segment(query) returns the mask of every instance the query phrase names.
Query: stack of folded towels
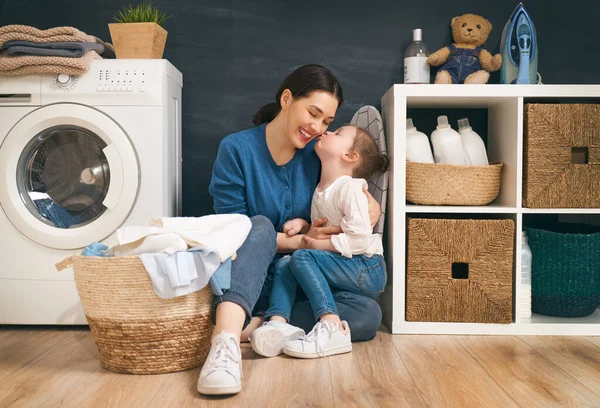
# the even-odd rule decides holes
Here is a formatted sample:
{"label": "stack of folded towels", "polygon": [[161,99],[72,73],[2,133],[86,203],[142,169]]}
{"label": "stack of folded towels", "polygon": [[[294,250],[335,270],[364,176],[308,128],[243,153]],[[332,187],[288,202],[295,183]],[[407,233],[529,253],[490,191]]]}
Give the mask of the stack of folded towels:
{"label": "stack of folded towels", "polygon": [[7,25],[0,28],[0,75],[22,75],[42,73],[49,73],[75,75],[80,75],[88,71],[93,59],[114,58],[114,49],[112,45],[72,27],[58,27],[42,30],[27,25]]}

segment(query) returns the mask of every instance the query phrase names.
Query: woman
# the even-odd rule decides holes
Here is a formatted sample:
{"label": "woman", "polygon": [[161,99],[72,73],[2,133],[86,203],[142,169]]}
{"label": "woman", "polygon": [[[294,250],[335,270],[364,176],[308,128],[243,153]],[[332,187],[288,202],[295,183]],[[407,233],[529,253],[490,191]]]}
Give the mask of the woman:
{"label": "woman", "polygon": [[[209,190],[214,200],[215,213],[242,213],[251,217],[252,228],[232,265],[230,289],[215,298],[215,330],[211,349],[198,379],[198,392],[205,394],[231,394],[241,391],[241,355],[239,347],[240,339],[246,339],[253,329],[262,324],[262,317],[268,306],[274,267],[282,255],[304,247],[302,233],[291,237],[281,232],[284,222],[294,218],[309,220],[312,195],[320,177],[320,161],[314,150],[314,139],[326,131],[343,99],[341,86],[329,70],[319,65],[305,65],[290,74],[282,83],[276,95],[276,102],[264,106],[254,115],[254,123],[257,127],[230,135],[221,142],[214,166]],[[376,301],[364,296],[347,292],[336,292],[334,297],[340,316],[353,327],[353,341],[364,341],[374,337],[381,322],[381,311]],[[315,323],[310,304],[305,301],[296,303],[289,322],[308,331]],[[327,220],[322,219],[312,225],[307,235],[312,238],[322,239],[342,231],[339,227],[324,227]],[[372,225],[378,220],[382,210],[368,193]]]}

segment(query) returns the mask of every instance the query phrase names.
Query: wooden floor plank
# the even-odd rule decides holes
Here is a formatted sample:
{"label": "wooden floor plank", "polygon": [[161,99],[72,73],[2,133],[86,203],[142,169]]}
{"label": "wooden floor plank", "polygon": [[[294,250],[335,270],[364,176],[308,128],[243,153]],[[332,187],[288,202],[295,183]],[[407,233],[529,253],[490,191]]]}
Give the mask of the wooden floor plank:
{"label": "wooden floor plank", "polygon": [[[63,400],[63,407],[111,407],[132,406],[147,407],[151,406],[170,407],[208,407],[239,406],[240,394],[233,397],[203,397],[197,391],[196,386],[201,367],[180,372],[155,375],[133,375],[116,373],[100,368],[98,359],[98,366],[85,383],[81,383],[74,391]],[[251,350],[242,348],[244,377],[250,377],[252,362],[247,360]],[[221,401],[227,401],[226,405]]]}
{"label": "wooden floor plank", "polygon": [[506,336],[455,336],[458,340],[474,359],[476,359],[492,378],[506,390],[521,406],[528,407],[572,406],[585,407],[598,407],[600,400],[600,394],[588,388],[565,372],[558,366],[516,337]]}
{"label": "wooden floor plank", "polygon": [[500,386],[486,374],[485,370],[466,352],[456,340],[449,336],[394,336],[393,341],[402,359],[405,363],[416,385],[424,396],[428,405],[432,407],[514,407],[518,406]]}
{"label": "wooden floor plank", "polygon": [[[41,407],[56,406],[56,402],[60,402],[76,385],[85,380],[86,376],[94,370],[97,364],[89,332],[85,331],[76,331],[72,332],[57,332],[65,337],[61,342],[36,358],[24,364],[18,364],[16,369],[11,370],[10,374],[2,379],[2,393],[0,393],[0,406],[16,406]],[[53,398],[55,403],[50,403]]]}
{"label": "wooden floor plank", "polygon": [[584,339],[591,343],[596,345],[600,347],[600,337],[585,337]]}
{"label": "wooden floor plank", "polygon": [[600,348],[590,343],[583,338],[558,336],[522,336],[520,339],[581,383],[593,390],[600,390]]}
{"label": "wooden floor plank", "polygon": [[328,357],[332,378],[334,402],[336,407],[427,407],[395,348],[390,334],[380,331],[374,339],[368,342],[354,343],[352,353]]}
{"label": "wooden floor plank", "polygon": [[59,330],[35,329],[33,330],[7,330],[3,331],[4,336],[0,341],[0,381],[12,375],[17,371],[59,344],[69,337],[71,333],[67,331]]}
{"label": "wooden floor plank", "polygon": [[264,358],[252,352],[249,358],[252,362],[252,374],[244,383],[244,388],[240,396],[240,406],[245,407],[261,406],[284,407],[330,407],[333,400],[330,367],[327,359],[318,359],[310,360],[293,358],[283,355],[271,358]]}

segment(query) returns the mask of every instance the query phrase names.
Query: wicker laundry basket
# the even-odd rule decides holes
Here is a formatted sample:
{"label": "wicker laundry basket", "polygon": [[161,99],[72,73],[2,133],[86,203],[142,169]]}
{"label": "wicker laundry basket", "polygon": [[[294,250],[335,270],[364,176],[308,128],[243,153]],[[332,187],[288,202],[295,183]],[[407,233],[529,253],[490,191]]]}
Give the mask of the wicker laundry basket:
{"label": "wicker laundry basket", "polygon": [[412,162],[406,162],[406,199],[412,203],[426,205],[486,205],[495,200],[499,193],[500,187],[500,177],[503,163],[495,163],[488,166],[465,166],[434,163],[433,164]]}
{"label": "wicker laundry basket", "polygon": [[58,270],[73,266],[76,286],[94,341],[99,350],[102,367],[119,373],[148,374],[166,373],[190,369],[202,365],[209,351],[213,327],[211,316],[212,291],[209,286],[195,293],[170,299],[161,299],[154,292],[150,278],[138,256],[114,257],[92,257],[75,255],[56,264]]}
{"label": "wicker laundry basket", "polygon": [[511,323],[513,314],[513,253],[515,228],[513,220],[465,219],[442,219],[408,218],[408,242],[406,310],[406,320],[421,322],[465,322],[488,323]]}
{"label": "wicker laundry basket", "polygon": [[600,104],[525,104],[524,109],[524,131],[523,206],[531,208],[600,208],[600,134]]}

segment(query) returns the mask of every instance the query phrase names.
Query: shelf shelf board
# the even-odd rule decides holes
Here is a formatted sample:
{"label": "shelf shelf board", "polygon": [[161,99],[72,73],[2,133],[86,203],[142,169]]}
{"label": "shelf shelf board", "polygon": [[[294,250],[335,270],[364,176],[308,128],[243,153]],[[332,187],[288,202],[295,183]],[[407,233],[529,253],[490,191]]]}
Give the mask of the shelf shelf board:
{"label": "shelf shelf board", "polygon": [[406,97],[408,108],[448,107],[463,108],[486,108],[518,97],[529,98],[592,98],[599,99],[600,91],[600,85],[516,85],[496,84],[474,85],[440,85],[428,84],[412,85],[396,84],[391,87],[384,97]]}
{"label": "shelf shelf board", "polygon": [[455,335],[585,335],[600,336],[600,308],[590,316],[579,318],[563,318],[537,315],[533,315],[531,319],[523,319],[519,323],[501,324],[434,322],[400,322],[393,332],[395,334],[432,334]]}
{"label": "shelf shelf board", "polygon": [[544,98],[577,97],[598,98],[600,94],[600,85],[570,85],[566,84],[560,85],[516,85],[496,84],[474,85],[444,85],[426,84],[412,85],[396,84],[387,92],[392,92],[392,95],[398,97],[428,97],[434,104],[436,99],[450,97],[473,98],[484,98],[489,97],[512,98],[518,97],[531,98]]}
{"label": "shelf shelf board", "polygon": [[600,214],[600,208],[542,208],[544,209],[538,208],[522,208],[522,212],[526,214]]}
{"label": "shelf shelf board", "polygon": [[577,324],[590,325],[597,325],[600,330],[600,309],[597,309],[592,315],[584,317],[574,318],[559,317],[547,316],[535,314],[530,319],[522,320],[520,324],[529,324],[533,325],[544,324],[567,325]]}
{"label": "shelf shelf board", "polygon": [[517,209],[514,207],[510,207],[493,204],[482,206],[435,206],[417,205],[407,204],[404,210],[408,213],[458,213],[467,214],[471,213],[484,214],[488,213],[511,214],[517,213]]}

